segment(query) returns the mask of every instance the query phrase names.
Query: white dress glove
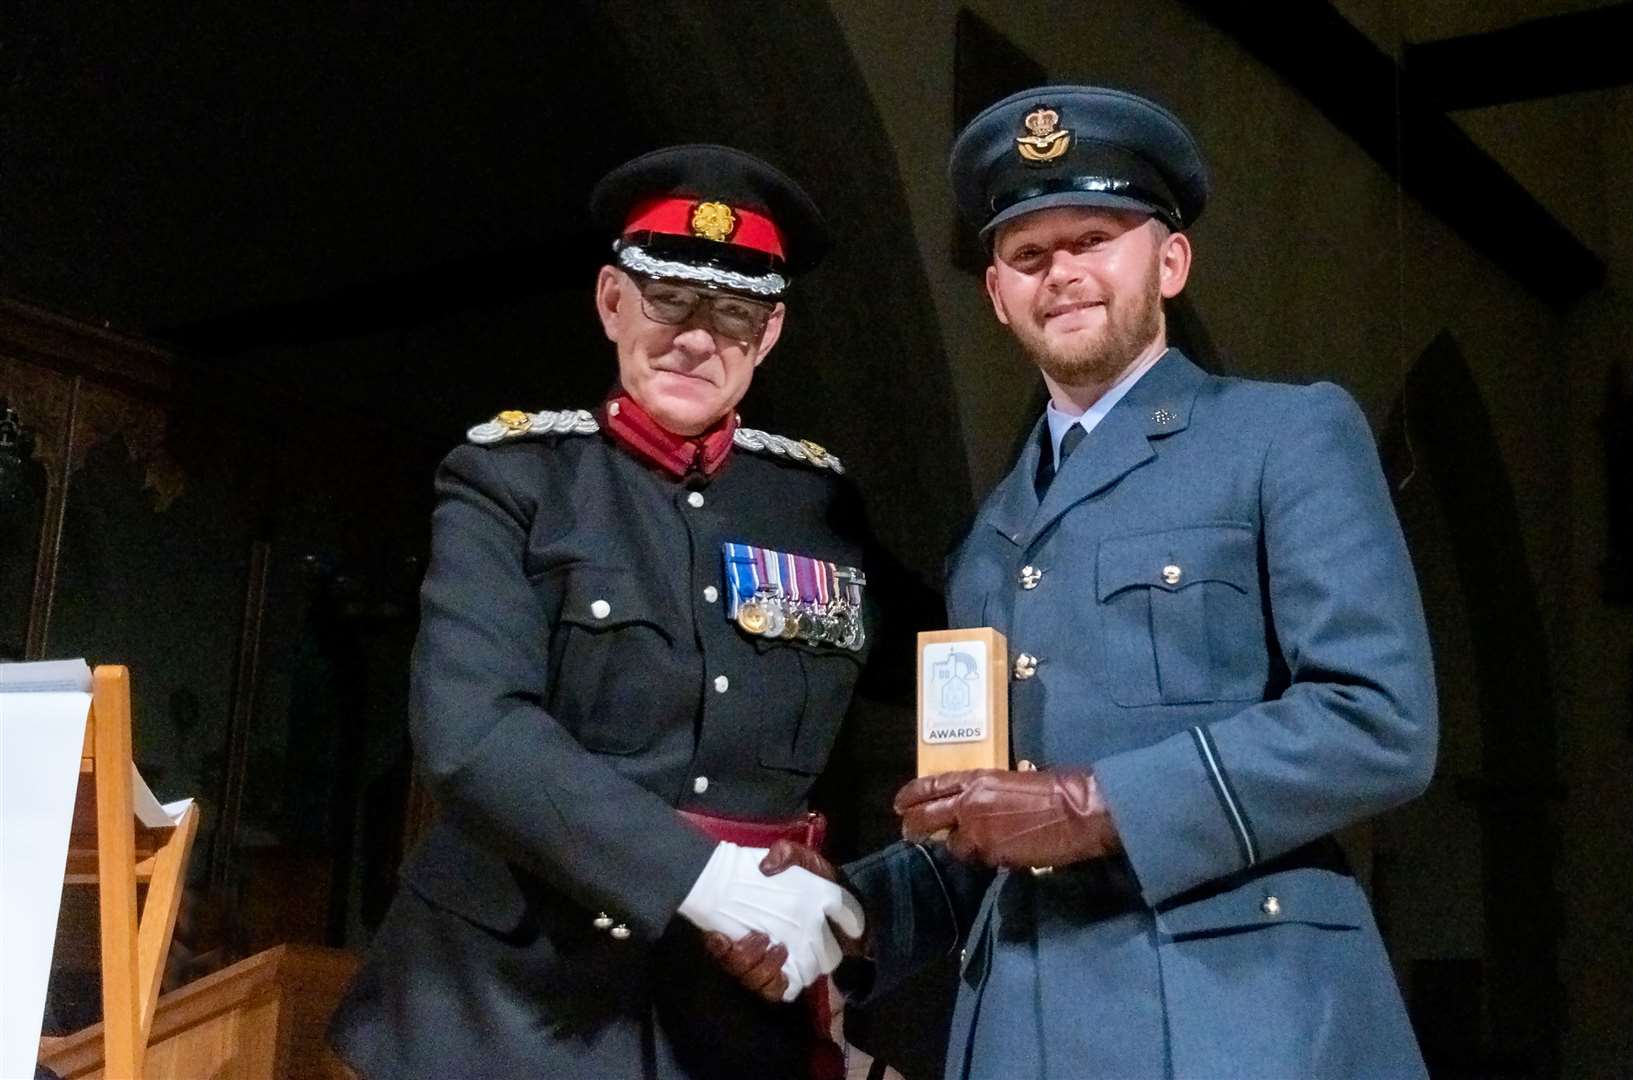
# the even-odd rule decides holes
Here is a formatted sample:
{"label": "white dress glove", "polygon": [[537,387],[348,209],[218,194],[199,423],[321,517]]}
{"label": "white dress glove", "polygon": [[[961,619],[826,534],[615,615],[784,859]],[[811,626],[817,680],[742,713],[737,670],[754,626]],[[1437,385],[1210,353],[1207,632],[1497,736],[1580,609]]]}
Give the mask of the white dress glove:
{"label": "white dress glove", "polygon": [[678,912],[702,930],[720,932],[735,942],[753,931],[763,932],[774,942],[785,946],[789,955],[782,968],[789,984],[783,1000],[790,1002],[819,977],[832,971],[842,959],[841,949],[829,925],[829,919],[849,937],[861,937],[865,923],[861,907],[853,896],[837,885],[795,865],[769,878],[759,871],[759,863],[769,850],[720,842]]}

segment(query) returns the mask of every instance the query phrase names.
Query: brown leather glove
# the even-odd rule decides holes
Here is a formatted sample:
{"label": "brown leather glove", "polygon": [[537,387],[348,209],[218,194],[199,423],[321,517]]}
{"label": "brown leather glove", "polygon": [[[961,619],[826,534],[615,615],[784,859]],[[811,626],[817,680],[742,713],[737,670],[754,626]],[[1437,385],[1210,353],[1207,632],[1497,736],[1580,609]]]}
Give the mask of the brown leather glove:
{"label": "brown leather glove", "polygon": [[772,1003],[781,1003],[788,984],[781,967],[788,957],[784,945],[773,943],[764,932],[754,931],[734,943],[723,934],[708,931],[703,938],[705,949],[728,974],[735,978],[749,991]]}
{"label": "brown leather glove", "polygon": [[[772,876],[792,866],[800,866],[809,872],[848,889],[847,883],[843,881],[832,863],[813,848],[795,841],[783,839],[775,842],[758,867],[764,875]],[[847,957],[864,955],[866,946],[866,929],[862,938],[850,938],[830,921],[830,926],[841,949]]]}
{"label": "brown leather glove", "polygon": [[[703,938],[705,949],[727,973],[738,980],[746,989],[769,1002],[781,1003],[788,984],[781,967],[788,957],[784,945],[773,943],[765,933],[755,931],[734,942],[724,935],[716,932],[706,933]],[[795,865],[818,876],[843,886],[836,869],[826,858],[810,847],[790,840],[780,840],[773,845],[759,865],[761,873],[772,876]],[[845,955],[863,955],[866,940],[849,938],[833,926],[835,937]]]}
{"label": "brown leather glove", "polygon": [[903,820],[903,838],[922,841],[947,829],[946,846],[955,857],[999,867],[1057,867],[1111,854],[1121,849],[1119,837],[1092,773],[1085,769],[1064,769],[1027,772],[985,769],[948,772],[919,778],[905,785],[894,798],[894,808]]}

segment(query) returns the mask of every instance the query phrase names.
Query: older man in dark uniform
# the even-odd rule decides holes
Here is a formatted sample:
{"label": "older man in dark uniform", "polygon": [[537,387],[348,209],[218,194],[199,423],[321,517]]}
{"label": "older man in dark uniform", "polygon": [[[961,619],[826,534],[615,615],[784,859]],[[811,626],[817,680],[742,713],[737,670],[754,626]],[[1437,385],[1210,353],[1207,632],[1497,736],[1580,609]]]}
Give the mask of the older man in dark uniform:
{"label": "older man in dark uniform", "polygon": [[[827,243],[819,212],[794,182],[756,158],[724,147],[686,146],[651,153],[611,172],[593,193],[592,212],[617,241],[594,287],[597,312],[618,356],[618,384],[598,411],[502,412],[443,461],[412,681],[415,756],[440,811],[330,1031],[337,1050],[363,1077],[805,1077],[823,1061],[809,1009],[792,999],[838,963],[830,921],[853,935],[863,928],[854,901],[817,875],[764,877],[757,863],[776,838],[816,839],[807,796],[827,763],[868,645],[861,513],[838,458],[816,444],[743,427],[735,408],[781,332],[788,279],[815,264]],[[725,973],[722,963],[749,980],[758,997]]]}
{"label": "older man in dark uniform", "polygon": [[[1167,343],[1162,301],[1185,288],[1193,255],[1188,233],[1208,198],[1208,176],[1195,138],[1168,110],[1130,93],[1055,85],[1013,95],[977,116],[955,142],[949,170],[961,206],[990,246],[986,285],[993,309],[1040,369],[1050,400],[1017,464],[989,497],[950,563],[947,612],[952,626],[997,626],[1013,651],[1010,708],[1013,768],[948,773],[912,781],[895,798],[909,842],[845,868],[868,911],[877,989],[948,949],[963,956],[946,1075],[1017,1080],[1051,1077],[1422,1077],[1424,1069],[1367,900],[1330,835],[1419,793],[1432,775],[1437,716],[1428,641],[1413,572],[1364,416],[1335,385],[1290,386],[1210,376]],[[831,874],[818,858],[791,849],[778,855]]]}

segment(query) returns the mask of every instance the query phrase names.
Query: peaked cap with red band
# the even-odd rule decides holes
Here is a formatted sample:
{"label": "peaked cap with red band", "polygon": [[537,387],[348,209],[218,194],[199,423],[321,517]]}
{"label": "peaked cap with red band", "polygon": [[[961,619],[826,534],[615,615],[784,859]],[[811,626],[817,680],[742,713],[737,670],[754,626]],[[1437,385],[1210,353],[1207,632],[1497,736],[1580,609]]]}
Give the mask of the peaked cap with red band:
{"label": "peaked cap with red band", "polygon": [[658,149],[617,167],[599,182],[590,199],[595,221],[614,235],[614,262],[622,268],[648,277],[679,281],[764,300],[780,299],[791,277],[815,266],[829,246],[823,217],[807,194],[788,176],[752,155],[724,146],[697,144]]}

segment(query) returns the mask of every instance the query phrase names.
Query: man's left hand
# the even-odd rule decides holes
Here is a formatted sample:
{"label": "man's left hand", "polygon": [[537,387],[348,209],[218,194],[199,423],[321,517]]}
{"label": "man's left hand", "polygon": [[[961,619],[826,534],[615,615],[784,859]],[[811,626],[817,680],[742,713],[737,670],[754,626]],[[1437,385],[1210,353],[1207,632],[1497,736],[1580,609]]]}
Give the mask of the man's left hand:
{"label": "man's left hand", "polygon": [[923,841],[947,829],[946,846],[955,857],[999,867],[1058,867],[1115,853],[1122,845],[1093,774],[1085,769],[1060,769],[1027,772],[983,769],[950,772],[918,778],[904,786],[895,796],[894,809],[902,816],[903,838]]}

